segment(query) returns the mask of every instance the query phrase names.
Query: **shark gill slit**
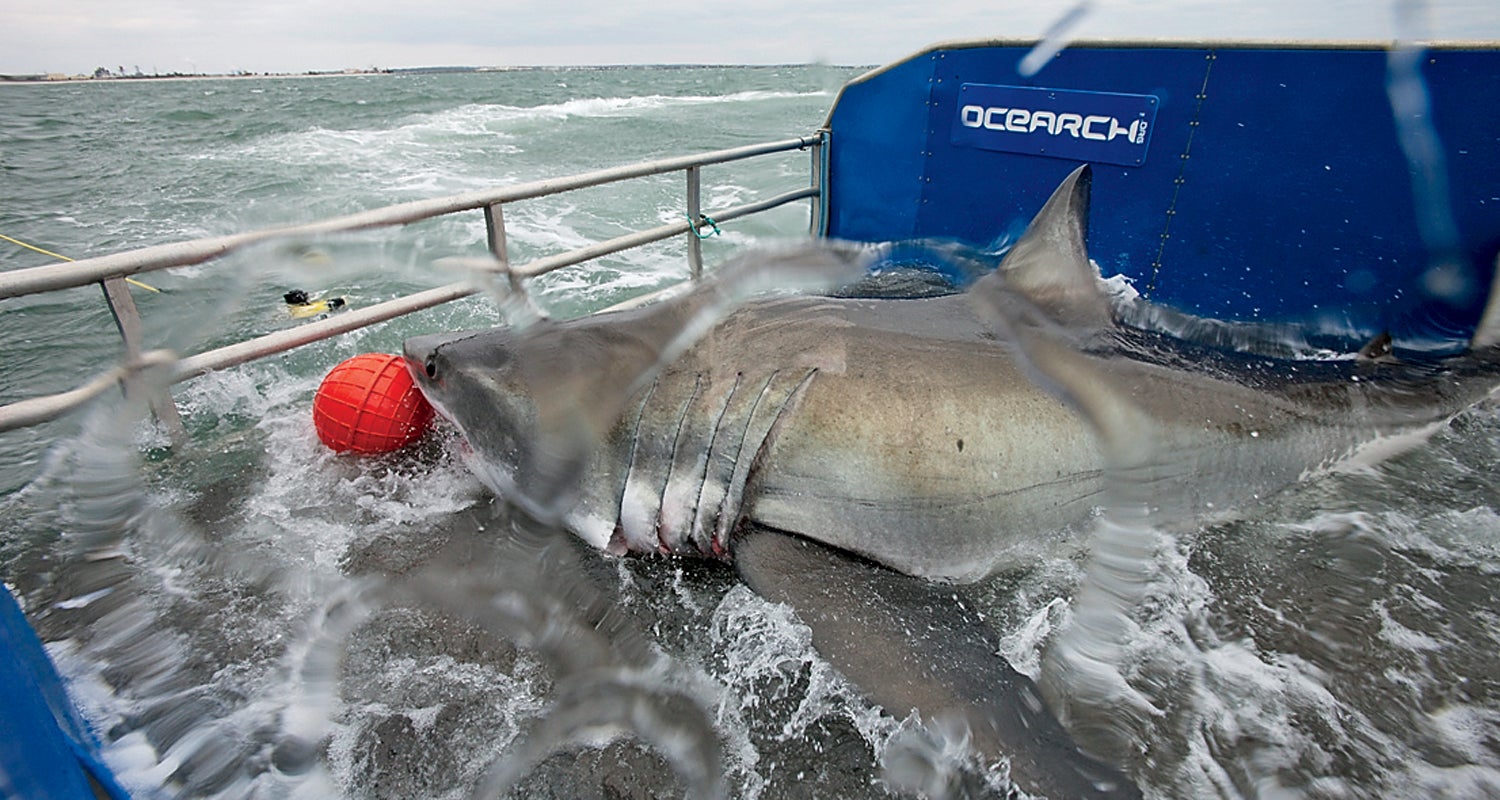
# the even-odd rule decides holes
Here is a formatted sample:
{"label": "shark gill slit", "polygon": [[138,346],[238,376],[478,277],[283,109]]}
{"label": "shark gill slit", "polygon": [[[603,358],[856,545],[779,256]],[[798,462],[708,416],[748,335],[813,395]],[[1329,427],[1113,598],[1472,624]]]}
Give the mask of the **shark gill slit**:
{"label": "shark gill slit", "polygon": [[662,508],[667,499],[666,494],[671,483],[672,475],[677,467],[677,457],[690,411],[702,388],[703,379],[701,375],[696,375],[694,381],[693,391],[683,403],[679,411],[671,449],[668,452],[668,468],[662,483],[656,510],[656,527],[658,550],[664,554],[670,553],[671,549],[662,537]]}
{"label": "shark gill slit", "polygon": [[[715,450],[708,462],[709,467],[700,490],[700,496],[691,534],[695,544],[700,544],[706,536],[710,555],[720,558],[726,557],[727,551],[718,534],[723,515],[730,512],[727,507],[744,444],[755,416],[779,371],[772,371],[755,392],[748,409],[743,412],[742,422],[734,423],[726,430],[721,421],[720,430],[725,432],[725,441],[721,444],[716,437],[714,444]],[[728,466],[710,482],[708,474],[720,463]],[[744,376],[739,372],[736,383],[736,394]],[[709,498],[710,491],[718,493],[716,498]],[[726,416],[731,406],[726,402]],[[705,521],[705,513],[712,514]],[[720,454],[725,455],[723,459],[717,458]]]}
{"label": "shark gill slit", "polygon": [[629,550],[629,541],[623,528],[625,496],[635,476],[639,451],[639,431],[648,406],[659,384],[659,377],[652,381],[643,394],[636,413],[635,421],[631,429],[630,440],[631,444],[625,477],[619,484],[620,488],[615,504],[615,530],[611,537],[610,548],[612,553],[618,544],[619,555]]}
{"label": "shark gill slit", "polygon": [[[658,540],[674,553],[709,553],[712,549],[700,538],[693,540],[693,533],[714,456],[715,440],[731,401],[735,399],[734,387],[727,393],[722,390],[722,381],[716,381],[706,373],[697,373],[695,385],[697,390],[690,403],[688,413],[667,460],[669,474],[663,486],[659,510]],[[735,373],[735,386],[739,381],[739,373]]]}
{"label": "shark gill slit", "polygon": [[702,469],[697,478],[698,493],[690,519],[687,537],[688,542],[698,549],[701,555],[715,555],[711,546],[706,552],[693,537],[697,527],[696,521],[699,517],[699,511],[715,458],[714,447],[718,440],[719,432],[724,420],[730,409],[743,379],[743,374],[737,372],[733,384],[724,398],[708,433],[706,454],[703,460]]}
{"label": "shark gill slit", "polygon": [[780,370],[773,370],[764,381],[744,419],[744,423],[737,437],[729,478],[725,482],[725,491],[719,502],[719,507],[713,521],[714,528],[710,535],[711,542],[723,555],[727,550],[729,530],[736,520],[744,488],[744,480],[736,480],[736,476],[747,477],[749,472],[748,466],[743,471],[740,467],[746,440],[750,438],[750,432],[759,409],[770,393]]}
{"label": "shark gill slit", "polygon": [[740,515],[738,511],[745,496],[750,493],[750,487],[754,485],[759,467],[766,455],[770,446],[776,439],[781,424],[788,409],[796,405],[819,370],[812,366],[781,401],[764,433],[755,444],[746,468],[743,480],[737,482],[740,496],[731,506],[726,496],[726,511],[734,511],[731,519],[728,514],[721,516],[719,523],[720,537],[721,541],[728,542],[733,526],[738,524]]}

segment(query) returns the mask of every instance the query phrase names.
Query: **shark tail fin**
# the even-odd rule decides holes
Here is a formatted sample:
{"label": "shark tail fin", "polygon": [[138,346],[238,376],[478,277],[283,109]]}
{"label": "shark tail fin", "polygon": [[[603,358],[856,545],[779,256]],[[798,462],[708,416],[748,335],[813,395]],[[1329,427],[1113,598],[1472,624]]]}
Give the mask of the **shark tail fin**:
{"label": "shark tail fin", "polygon": [[1491,281],[1489,297],[1475,332],[1470,341],[1470,351],[1477,351],[1500,347],[1500,253],[1497,253],[1495,271]]}

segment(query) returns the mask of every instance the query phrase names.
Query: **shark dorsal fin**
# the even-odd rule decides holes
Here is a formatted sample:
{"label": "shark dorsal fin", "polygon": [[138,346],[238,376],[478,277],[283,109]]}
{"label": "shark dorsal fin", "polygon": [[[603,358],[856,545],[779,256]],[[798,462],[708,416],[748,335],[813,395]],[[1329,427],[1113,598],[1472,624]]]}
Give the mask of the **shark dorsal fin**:
{"label": "shark dorsal fin", "polygon": [[1104,327],[1112,322],[1109,304],[1097,285],[1097,273],[1089,261],[1086,244],[1092,175],[1090,166],[1085,164],[1067,176],[1032,220],[1023,235],[1007,253],[997,271],[1005,286],[1020,293],[1059,323],[1070,326]]}

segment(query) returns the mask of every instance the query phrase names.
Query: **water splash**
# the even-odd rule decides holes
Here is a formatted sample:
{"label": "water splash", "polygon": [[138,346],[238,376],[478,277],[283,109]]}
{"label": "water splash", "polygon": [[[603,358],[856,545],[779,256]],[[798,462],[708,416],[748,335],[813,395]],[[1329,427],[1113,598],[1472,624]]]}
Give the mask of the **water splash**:
{"label": "water splash", "polygon": [[1034,77],[1045,65],[1068,45],[1074,31],[1093,9],[1092,0],[1080,0],[1076,4],[1064,12],[1044,33],[1041,39],[1017,64],[1017,73],[1024,78]]}
{"label": "water splash", "polygon": [[1427,85],[1421,71],[1426,52],[1422,42],[1427,38],[1429,9],[1425,0],[1397,0],[1394,4],[1398,42],[1388,51],[1386,88],[1401,149],[1407,160],[1411,179],[1417,226],[1428,252],[1430,265],[1423,277],[1423,286],[1431,296],[1453,302],[1464,299],[1471,291],[1468,265],[1462,262],[1459,234],[1451,203],[1446,157],[1433,118]]}
{"label": "water splash", "polygon": [[[1008,763],[993,769],[978,769],[968,725],[960,719],[943,717],[924,724],[913,714],[889,737],[881,756],[882,779],[892,788],[900,792],[923,798],[955,798],[1010,791]],[[973,779],[976,774],[988,777],[982,784]]]}
{"label": "water splash", "polygon": [[973,297],[982,314],[1004,334],[1034,381],[1068,403],[1088,422],[1104,455],[1106,486],[1103,515],[1094,525],[1085,577],[1074,601],[1070,623],[1052,644],[1042,664],[1043,686],[1060,717],[1084,746],[1116,763],[1124,762],[1159,709],[1127,683],[1122,672],[1130,644],[1139,634],[1134,618],[1151,584],[1161,540],[1152,517],[1153,506],[1159,507],[1164,464],[1158,426],[1124,391],[1105,382],[1082,351],[1099,331],[1064,327],[1051,320],[1049,314],[1000,281],[976,288]]}
{"label": "water splash", "polygon": [[697,702],[687,696],[663,694],[660,675],[597,669],[591,674],[569,681],[538,725],[520,745],[493,765],[474,792],[474,798],[498,798],[506,795],[527,771],[539,764],[547,754],[571,745],[595,745],[626,734],[649,743],[666,758],[691,797],[712,800],[726,796],[717,734]]}
{"label": "water splash", "polygon": [[[112,400],[89,414],[83,432],[74,442],[66,459],[71,464],[61,514],[63,567],[41,594],[45,604],[37,623],[44,636],[67,638],[71,655],[106,666],[99,677],[113,694],[111,739],[134,734],[134,740],[156,754],[148,768],[121,775],[121,782],[133,790],[148,793],[161,786],[196,795],[212,795],[245,778],[245,769],[257,747],[256,728],[264,722],[258,709],[246,708],[224,714],[236,705],[217,689],[202,683],[194,657],[196,632],[178,626],[168,611],[175,603],[191,606],[194,587],[174,573],[173,566],[200,563],[230,566],[153,506],[141,481],[134,440],[136,425],[144,416],[144,403]],[[154,571],[141,571],[136,564],[156,564]]]}
{"label": "water splash", "polygon": [[[522,703],[501,720],[512,729],[485,791],[507,787],[546,754],[608,728],[656,745],[696,796],[724,795],[718,743],[702,692],[684,691],[678,668],[649,650],[646,637],[613,611],[607,585],[586,574],[571,539],[562,532],[485,516],[484,508],[451,515],[433,535],[447,540],[438,554],[419,560],[405,577],[379,569],[343,577],[288,561],[268,562],[215,545],[161,507],[143,485],[131,426],[119,426],[120,410],[110,404],[76,446],[66,512],[68,553],[40,626],[46,632],[69,635],[69,645],[53,645],[82,684],[88,685],[86,663],[98,665],[106,685],[94,712],[112,719],[107,755],[132,790],[146,795],[163,788],[196,796],[237,796],[262,790],[274,796],[325,797],[339,792],[338,782],[324,762],[324,753],[390,781],[382,762],[351,763],[349,738],[389,737],[393,747],[417,747],[421,731],[403,736],[383,720],[423,718],[418,711],[377,714],[371,724],[349,691],[370,678],[345,675],[345,663],[393,613],[442,614],[496,641],[513,643],[541,656],[554,696],[545,708]],[[178,623],[199,617],[192,610],[169,613],[174,605],[205,610],[218,594],[248,591],[264,593],[259,615],[283,603],[279,617],[295,631],[282,638],[257,633],[244,641],[272,651],[210,678],[196,664],[231,655],[236,643],[213,640],[235,630],[196,630]],[[290,599],[319,595],[330,598],[312,609]],[[410,685],[380,700],[399,704]],[[433,776],[448,784],[456,775]],[[439,679],[452,682],[456,668]]]}

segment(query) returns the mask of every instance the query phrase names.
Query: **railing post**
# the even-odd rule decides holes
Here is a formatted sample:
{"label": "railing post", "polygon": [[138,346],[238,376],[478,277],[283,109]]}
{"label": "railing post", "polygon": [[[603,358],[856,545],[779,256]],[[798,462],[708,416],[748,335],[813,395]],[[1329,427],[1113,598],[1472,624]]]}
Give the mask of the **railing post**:
{"label": "railing post", "polygon": [[[124,277],[111,277],[100,282],[103,292],[123,341],[125,363],[127,367],[137,364],[142,356],[142,338],[141,319]],[[154,415],[166,429],[173,442],[180,444],[186,441],[185,430],[169,389],[165,389],[160,393],[151,393],[147,401]],[[138,374],[128,372],[123,381],[123,388],[127,397],[134,397],[143,390]]]}
{"label": "railing post", "polygon": [[825,221],[828,201],[826,186],[827,165],[826,160],[827,149],[825,145],[827,133],[821,130],[811,146],[810,178],[812,187],[818,192],[811,203],[810,224],[809,234],[819,238],[826,234]]}
{"label": "railing post", "polygon": [[508,256],[508,249],[502,203],[487,204],[483,209],[487,232],[488,249],[499,263],[501,270],[506,276],[511,290],[518,293],[524,289],[520,284],[520,278],[511,271]]}
{"label": "railing post", "polygon": [[701,179],[699,167],[693,166],[686,169],[687,181],[686,194],[687,206],[687,215],[690,225],[688,233],[688,255],[691,278],[696,281],[702,277],[702,254],[701,239],[698,232],[701,211],[700,200]]}

